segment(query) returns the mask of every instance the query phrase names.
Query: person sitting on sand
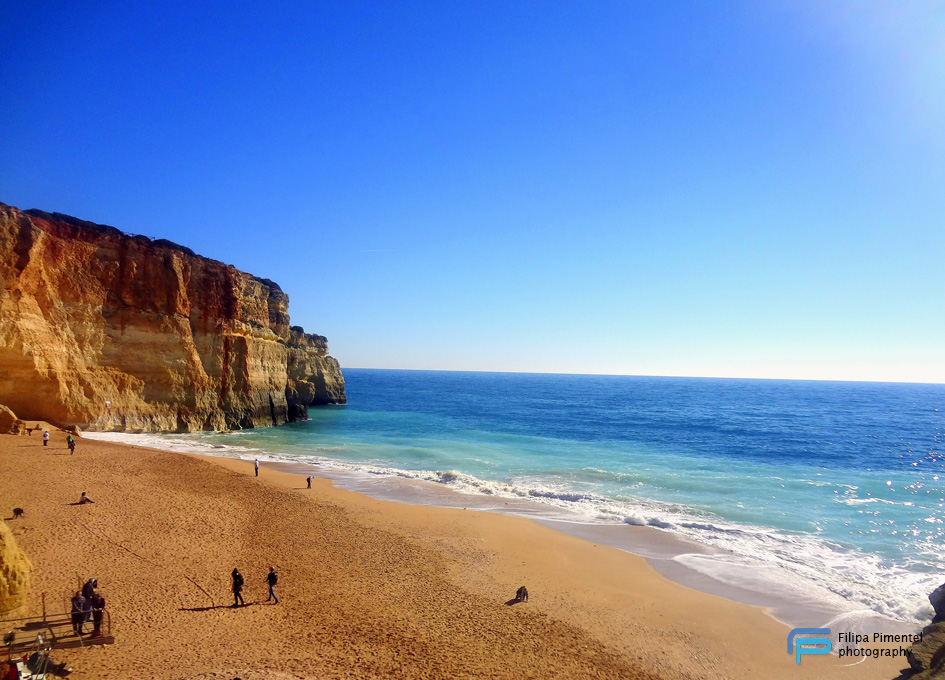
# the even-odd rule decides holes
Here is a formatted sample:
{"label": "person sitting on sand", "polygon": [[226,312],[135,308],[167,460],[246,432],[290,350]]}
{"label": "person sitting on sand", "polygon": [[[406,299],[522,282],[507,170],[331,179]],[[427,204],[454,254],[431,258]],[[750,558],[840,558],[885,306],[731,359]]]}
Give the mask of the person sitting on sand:
{"label": "person sitting on sand", "polygon": [[234,595],[234,602],[233,607],[237,607],[241,604],[245,605],[241,592],[244,582],[244,578],[237,568],[234,568],[231,575],[233,583],[232,586],[232,591]]}
{"label": "person sitting on sand", "polygon": [[20,680],[21,676],[19,670],[15,661],[9,659],[8,664],[8,668],[6,672],[3,677],[3,680]]}
{"label": "person sitting on sand", "polygon": [[33,652],[26,661],[26,667],[32,673],[32,677],[45,677],[51,673],[58,675],[68,675],[72,669],[66,669],[66,662],[56,663],[49,655],[49,651],[43,650],[44,651]]}
{"label": "person sitting on sand", "polygon": [[94,503],[94,502],[91,498],[87,496],[86,492],[82,491],[78,504],[81,504]]}

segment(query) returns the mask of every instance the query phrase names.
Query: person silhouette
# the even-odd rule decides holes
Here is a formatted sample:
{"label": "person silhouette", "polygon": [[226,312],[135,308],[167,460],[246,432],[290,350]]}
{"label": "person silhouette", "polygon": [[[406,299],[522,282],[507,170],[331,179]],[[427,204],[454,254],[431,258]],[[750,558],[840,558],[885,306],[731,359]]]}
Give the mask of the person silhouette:
{"label": "person silhouette", "polygon": [[244,578],[237,568],[234,568],[231,575],[232,577],[232,589],[234,596],[234,602],[233,607],[237,607],[241,604],[246,605],[241,593],[244,583]]}
{"label": "person silhouette", "polygon": [[273,600],[278,604],[279,600],[274,591],[274,588],[278,581],[278,574],[275,572],[274,567],[270,567],[269,573],[265,579],[268,584],[269,590],[269,597],[267,598],[267,602]]}

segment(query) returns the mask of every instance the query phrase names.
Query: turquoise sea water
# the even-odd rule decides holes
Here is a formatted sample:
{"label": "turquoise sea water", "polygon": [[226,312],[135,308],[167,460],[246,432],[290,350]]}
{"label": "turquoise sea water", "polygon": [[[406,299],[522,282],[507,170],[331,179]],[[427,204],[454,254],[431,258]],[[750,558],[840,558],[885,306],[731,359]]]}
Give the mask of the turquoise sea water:
{"label": "turquoise sea water", "polygon": [[309,421],[284,427],[229,433],[153,436],[139,443],[243,457],[315,463],[323,470],[342,469],[368,477],[430,480],[466,494],[530,500],[571,521],[649,525],[719,549],[716,555],[680,555],[681,563],[714,578],[808,599],[840,612],[876,614],[908,622],[924,621],[931,611],[925,596],[945,579],[945,385],[470,373],[347,369],[349,405],[312,409]]}

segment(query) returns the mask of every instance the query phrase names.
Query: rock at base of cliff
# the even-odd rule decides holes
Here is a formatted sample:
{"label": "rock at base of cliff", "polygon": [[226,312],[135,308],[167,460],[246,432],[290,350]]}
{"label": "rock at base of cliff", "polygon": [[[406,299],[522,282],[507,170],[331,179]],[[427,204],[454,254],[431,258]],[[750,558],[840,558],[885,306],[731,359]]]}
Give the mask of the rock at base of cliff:
{"label": "rock at base of cliff", "polygon": [[913,645],[907,655],[910,665],[917,674],[912,676],[912,680],[945,680],[945,621],[925,627],[922,632],[922,641]]}
{"label": "rock at base of cliff", "polygon": [[5,612],[17,608],[25,603],[32,572],[32,566],[28,558],[18,546],[12,533],[4,522],[0,520],[0,612]]}
{"label": "rock at base of cliff", "polygon": [[0,433],[9,434],[24,434],[26,427],[25,422],[17,418],[13,411],[4,405],[0,405]]}

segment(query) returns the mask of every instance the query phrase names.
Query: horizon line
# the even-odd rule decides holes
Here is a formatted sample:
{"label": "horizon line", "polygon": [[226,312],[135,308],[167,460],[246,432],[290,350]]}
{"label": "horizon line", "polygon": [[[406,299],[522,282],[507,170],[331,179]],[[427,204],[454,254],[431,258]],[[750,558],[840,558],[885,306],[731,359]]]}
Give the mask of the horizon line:
{"label": "horizon line", "polygon": [[755,377],[733,376],[699,375],[665,375],[622,373],[599,373],[589,372],[585,373],[541,371],[485,370],[464,369],[410,368],[370,367],[362,366],[341,367],[342,373],[346,370],[378,370],[424,372],[473,373],[482,373],[528,375],[588,376],[611,377],[664,378],[672,378],[718,380],[747,380],[770,381],[811,382],[863,383],[913,385],[938,385],[945,386],[945,382],[933,381],[860,379],[806,378]]}

